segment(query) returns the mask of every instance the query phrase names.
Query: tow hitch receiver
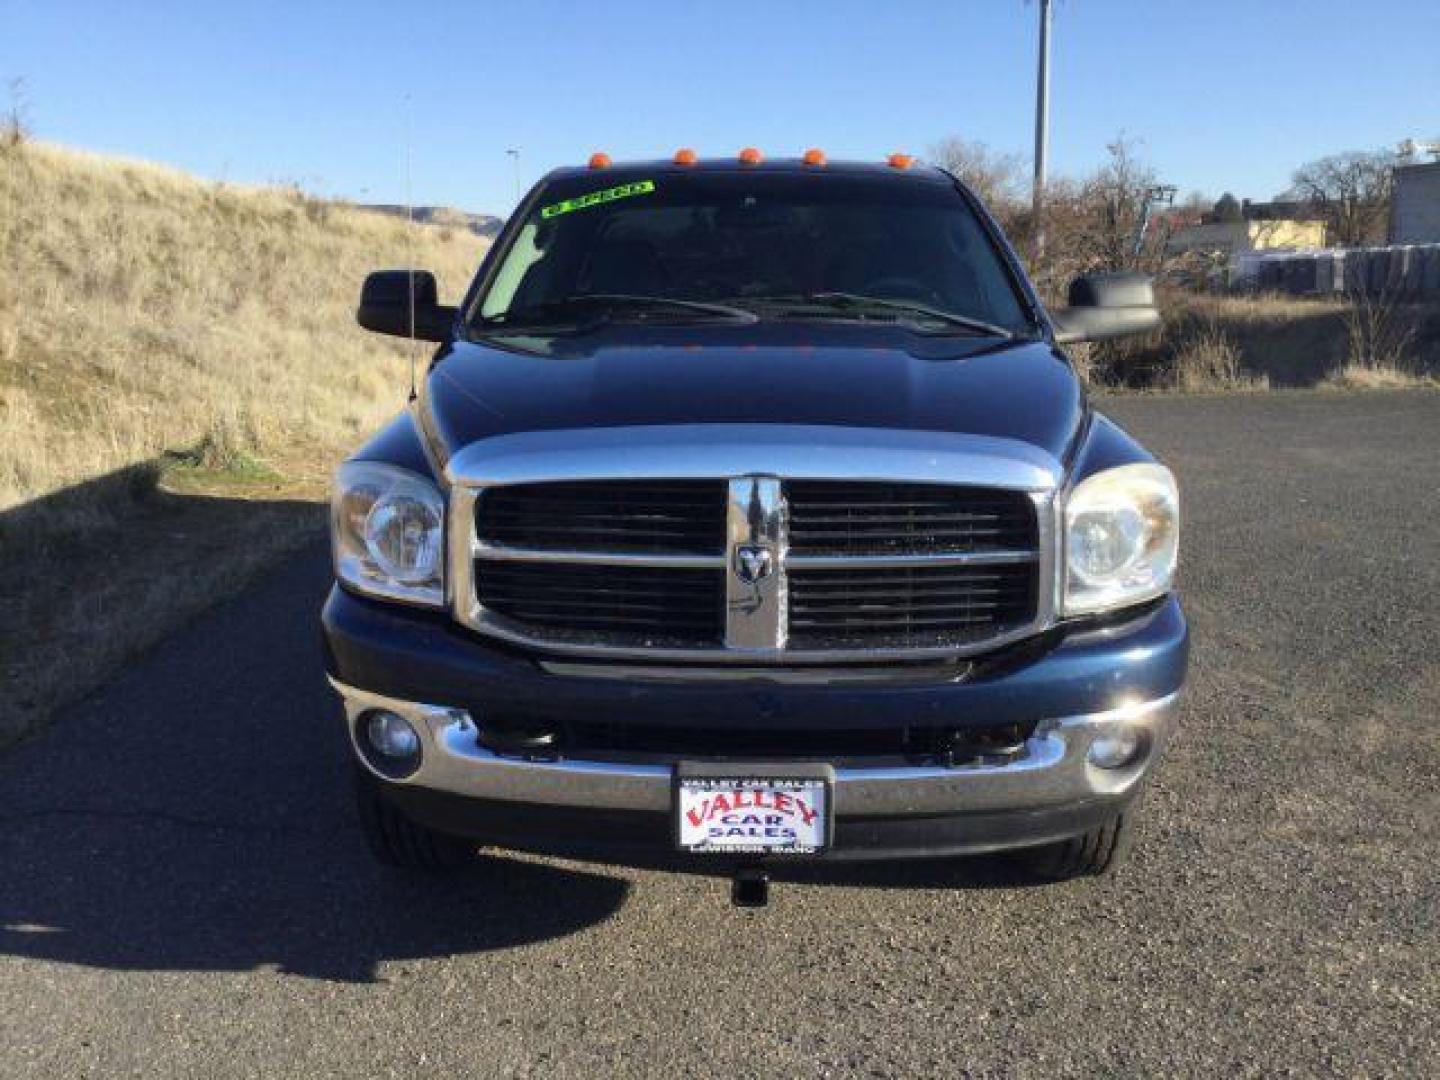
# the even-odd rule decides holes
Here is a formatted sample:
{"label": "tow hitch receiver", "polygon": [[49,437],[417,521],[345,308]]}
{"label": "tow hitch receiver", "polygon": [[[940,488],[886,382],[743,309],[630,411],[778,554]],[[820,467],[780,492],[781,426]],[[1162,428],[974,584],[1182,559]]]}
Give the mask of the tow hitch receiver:
{"label": "tow hitch receiver", "polygon": [[734,906],[742,908],[761,908],[768,905],[769,897],[769,873],[763,869],[751,867],[737,870],[732,880],[731,899]]}

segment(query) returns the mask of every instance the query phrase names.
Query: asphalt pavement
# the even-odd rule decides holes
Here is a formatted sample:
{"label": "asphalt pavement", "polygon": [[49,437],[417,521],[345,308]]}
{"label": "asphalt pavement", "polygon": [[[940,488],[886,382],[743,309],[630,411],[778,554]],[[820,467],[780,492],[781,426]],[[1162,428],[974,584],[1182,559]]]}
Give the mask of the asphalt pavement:
{"label": "asphalt pavement", "polygon": [[1131,861],[1116,879],[1030,887],[996,860],[841,868],[778,885],[767,910],[731,909],[725,880],[497,855],[456,881],[411,880],[371,865],[353,821],[343,737],[322,679],[315,616],[329,573],[317,548],[170,639],[122,679],[0,759],[0,1076],[807,1074],[1047,1075],[1440,1075],[1440,843],[1440,393],[1118,399],[1103,406],[1177,469],[1184,497],[1183,588],[1196,642],[1180,734],[1146,799],[1146,826]]}

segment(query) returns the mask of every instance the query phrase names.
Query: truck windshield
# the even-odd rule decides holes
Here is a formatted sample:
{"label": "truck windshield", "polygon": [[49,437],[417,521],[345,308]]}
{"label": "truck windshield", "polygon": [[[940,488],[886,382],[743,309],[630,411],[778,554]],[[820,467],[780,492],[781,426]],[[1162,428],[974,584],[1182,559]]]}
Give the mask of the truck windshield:
{"label": "truck windshield", "polygon": [[547,187],[500,258],[471,325],[481,330],[583,322],[596,318],[669,322],[807,318],[899,322],[932,333],[1014,334],[1031,328],[1025,310],[997,250],[965,199],[949,184],[906,178],[736,171],[657,174],[653,179],[570,178]]}

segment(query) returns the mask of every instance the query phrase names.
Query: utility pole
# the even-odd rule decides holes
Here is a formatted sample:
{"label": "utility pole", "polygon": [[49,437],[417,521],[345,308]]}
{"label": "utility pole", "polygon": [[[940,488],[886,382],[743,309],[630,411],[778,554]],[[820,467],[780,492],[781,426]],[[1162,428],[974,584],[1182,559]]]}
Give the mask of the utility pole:
{"label": "utility pole", "polygon": [[1033,270],[1037,270],[1045,248],[1044,213],[1044,191],[1046,179],[1048,136],[1051,0],[1038,0],[1040,24],[1039,37],[1034,164],[1032,191]]}
{"label": "utility pole", "polygon": [[521,150],[518,148],[507,149],[506,153],[511,157],[513,165],[516,199],[518,205],[522,193],[520,167],[520,156]]}

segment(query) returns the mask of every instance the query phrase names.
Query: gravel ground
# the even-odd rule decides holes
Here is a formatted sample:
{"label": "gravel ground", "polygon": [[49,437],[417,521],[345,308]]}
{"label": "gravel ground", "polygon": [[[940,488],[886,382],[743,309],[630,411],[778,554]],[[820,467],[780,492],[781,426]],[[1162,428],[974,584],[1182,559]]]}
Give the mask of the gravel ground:
{"label": "gravel ground", "polygon": [[246,596],[205,616],[106,691],[0,759],[0,1067],[4,1076],[691,1073],[1074,1075],[1440,1074],[1437,795],[1440,616],[1440,394],[1276,395],[1119,399],[1104,406],[1178,469],[1186,501],[1184,588],[1196,642],[1182,731],[1148,796],[1148,824],[1131,862],[1115,880],[1026,888],[996,862],[853,868],[777,887],[769,910],[730,909],[724,881],[518,857],[496,857],[455,883],[404,881],[370,865],[351,819],[341,735],[324,705],[314,613],[328,576],[323,551],[306,554]]}

